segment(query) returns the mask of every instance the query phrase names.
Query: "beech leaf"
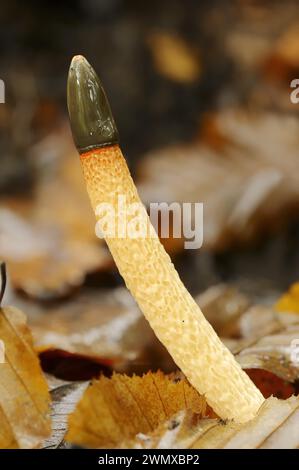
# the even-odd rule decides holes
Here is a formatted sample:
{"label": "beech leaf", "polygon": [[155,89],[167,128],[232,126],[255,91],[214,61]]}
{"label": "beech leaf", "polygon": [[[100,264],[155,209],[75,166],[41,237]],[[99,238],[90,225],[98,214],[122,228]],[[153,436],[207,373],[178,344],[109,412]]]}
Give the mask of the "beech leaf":
{"label": "beech leaf", "polygon": [[141,377],[135,375],[131,377],[120,374],[115,374],[109,379],[103,376],[98,380],[94,380],[84,394],[76,409],[70,416],[67,440],[73,443],[87,447],[102,448],[109,448],[118,447],[126,440],[135,437],[137,433],[148,433],[153,431],[162,423],[181,410],[189,409],[201,416],[205,416],[212,412],[208,407],[204,398],[199,395],[195,389],[190,386],[186,380],[173,376],[168,376],[160,372],[153,373],[149,372]]}
{"label": "beech leaf", "polygon": [[32,448],[40,446],[41,442],[50,434],[49,407],[50,399],[46,382],[42,374],[38,358],[33,348],[31,335],[26,323],[26,317],[21,311],[13,307],[0,308],[0,337],[5,347],[4,363],[0,363],[0,448]]}

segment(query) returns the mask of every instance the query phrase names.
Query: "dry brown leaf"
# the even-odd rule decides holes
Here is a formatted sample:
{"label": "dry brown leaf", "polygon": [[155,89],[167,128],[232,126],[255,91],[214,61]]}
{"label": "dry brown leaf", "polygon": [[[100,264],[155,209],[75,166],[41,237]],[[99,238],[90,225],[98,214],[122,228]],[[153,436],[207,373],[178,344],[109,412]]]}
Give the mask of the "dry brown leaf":
{"label": "dry brown leaf", "polygon": [[245,424],[239,425],[232,422],[225,422],[215,419],[205,419],[189,411],[182,411],[164,423],[152,433],[140,435],[133,440],[127,442],[127,446],[136,448],[199,449],[257,449],[298,448],[299,444],[299,397],[292,397],[284,401],[272,397],[266,400],[262,406],[256,418]]}
{"label": "dry brown leaf", "polygon": [[263,337],[255,341],[246,342],[239,343],[233,350],[240,365],[245,369],[257,368],[267,370],[289,382],[295,382],[299,377],[299,363],[294,357],[292,345],[299,337],[299,324],[289,327],[279,333]]}
{"label": "dry brown leaf", "polygon": [[57,132],[55,136],[50,136],[32,150],[32,154],[40,167],[40,177],[32,199],[25,205],[23,200],[2,200],[0,211],[0,255],[9,265],[10,276],[14,287],[23,291],[31,297],[44,300],[62,297],[67,295],[83,283],[87,274],[96,271],[106,271],[112,267],[111,256],[101,240],[97,239],[94,230],[95,222],[83,182],[80,164],[69,139]]}
{"label": "dry brown leaf", "polygon": [[201,416],[209,414],[205,399],[198,394],[184,379],[180,380],[165,375],[161,372],[153,373],[149,372],[141,377],[137,376],[129,377],[125,375],[115,374],[109,379],[103,376],[98,380],[94,380],[69,418],[69,430],[67,436],[67,441],[87,447],[104,447],[108,448],[119,447],[124,441],[134,437],[138,433],[148,433],[156,429],[159,425],[179,411],[189,409]]}
{"label": "dry brown leaf", "polygon": [[273,396],[280,399],[287,399],[294,395],[298,395],[298,388],[296,383],[292,383],[285,380],[281,378],[277,375],[271,372],[267,371],[263,369],[246,369],[247,374],[259,389],[265,398]]}
{"label": "dry brown leaf", "polygon": [[[209,125],[203,127],[200,144],[173,146],[151,152],[141,162],[138,169],[139,181],[139,190],[142,199],[147,205],[151,202],[172,202],[199,201],[205,204],[204,249],[217,250],[251,242],[263,233],[276,230],[289,220],[291,215],[297,213],[299,205],[299,166],[297,154],[299,128],[297,120],[291,116],[280,116],[274,113],[253,113],[240,109],[232,109],[222,111],[209,120]],[[183,245],[176,243],[172,250],[182,249]]]}
{"label": "dry brown leaf", "polygon": [[[271,372],[286,381],[292,383],[297,381],[299,377],[299,364],[294,355],[294,343],[299,337],[299,320],[297,314],[290,314],[287,316],[284,314],[279,314],[272,311],[272,318],[269,309],[256,307],[251,309],[245,314],[248,325],[250,316],[252,315],[251,321],[254,322],[256,318],[256,311],[258,311],[261,317],[265,314],[265,321],[260,320],[254,328],[251,328],[252,336],[236,340],[229,339],[224,341],[234,354],[243,369],[262,369]],[[263,324],[270,316],[269,324],[259,330],[259,325]]]}
{"label": "dry brown leaf", "polygon": [[43,440],[48,437],[50,431],[49,408],[50,401],[47,384],[42,374],[38,358],[34,351],[30,332],[26,324],[26,317],[22,312],[13,307],[0,308],[0,337],[5,346],[5,362],[0,365],[0,448],[32,448],[40,446]]}
{"label": "dry brown leaf", "polygon": [[[111,359],[135,359],[140,346],[140,341],[146,343],[146,328],[142,328],[143,323],[141,313],[129,293],[124,289],[120,288],[113,291],[102,291],[100,295],[93,292],[81,294],[74,299],[59,306],[50,307],[45,311],[30,316],[30,322],[36,347],[40,352],[49,349],[58,349],[87,356]],[[135,328],[138,328],[139,323],[142,324],[138,332],[140,337],[139,342],[136,334],[136,342],[130,340],[129,335],[134,336]]]}
{"label": "dry brown leaf", "polygon": [[280,66],[282,76],[285,76],[285,68],[291,71],[299,67],[298,51],[299,43],[299,26],[298,22],[289,27],[286,31],[283,32],[276,42],[273,49],[271,54],[272,60],[276,59],[276,67]]}
{"label": "dry brown leaf", "polygon": [[226,337],[232,337],[239,333],[239,323],[244,313],[248,308],[250,304],[250,300],[236,288],[225,284],[219,284],[209,288],[195,298],[196,301],[204,313],[205,316],[219,335]]}
{"label": "dry brown leaf", "polygon": [[76,287],[82,284],[87,273],[98,269],[99,265],[105,266],[110,263],[108,255],[104,249],[91,243],[67,240],[52,227],[48,230],[42,226],[35,226],[4,208],[1,212],[1,222],[0,227],[1,243],[0,256],[8,262],[9,271],[12,283],[15,288],[24,291],[28,296],[44,300],[65,296]]}
{"label": "dry brown leaf", "polygon": [[206,317],[220,336],[229,341],[230,338],[245,338],[253,340],[262,336],[268,335],[280,330],[284,329],[286,325],[296,322],[296,318],[293,314],[286,317],[277,314],[273,308],[268,305],[252,304],[251,296],[242,292],[239,288],[232,285],[222,283],[210,287],[194,298],[203,311]]}
{"label": "dry brown leaf", "polygon": [[[239,335],[241,338],[245,338],[252,341],[264,336],[273,334],[284,329],[288,323],[281,316],[277,314],[271,306],[267,305],[258,305],[253,305],[243,313],[239,320],[238,325]],[[292,316],[287,319],[292,323],[292,319],[294,320],[296,319]]]}
{"label": "dry brown leaf", "polygon": [[[100,370],[112,368],[116,371],[141,373],[162,366],[164,371],[171,371],[176,369],[168,353],[162,348],[130,296],[125,289],[116,289],[113,293],[102,291],[101,296],[91,293],[82,294],[60,306],[49,306],[40,310],[35,306],[26,307],[30,311],[29,322],[32,328],[36,348],[42,355],[42,362],[45,370],[58,376],[70,380],[84,380],[98,375]],[[227,345],[233,352],[244,369],[270,372],[284,381],[294,383],[299,377],[298,365],[291,360],[291,342],[299,333],[299,319],[297,314],[276,313],[270,306],[254,305],[248,309],[249,299],[235,288],[223,284],[212,287],[198,297],[197,300],[204,313]],[[281,397],[287,392],[289,397],[295,389],[280,384],[279,380],[264,374],[269,392],[265,396],[273,395]],[[263,388],[260,378],[261,373],[255,373],[259,388]],[[96,361],[98,366],[86,362],[81,364],[84,358],[88,361]],[[270,377],[273,382],[273,389],[269,385]],[[20,307],[25,308],[23,302]]]}
{"label": "dry brown leaf", "polygon": [[[60,355],[62,360],[64,352],[74,356],[74,361],[86,359],[97,361],[107,366],[113,366],[114,370],[123,371],[133,368],[135,372],[148,370],[150,366],[155,367],[154,360],[162,367],[167,366],[166,361],[168,353],[162,351],[157,339],[131,296],[125,288],[119,288],[112,290],[102,290],[100,294],[89,290],[57,306],[36,306],[22,302],[19,305],[30,312],[29,321],[33,334],[35,346],[45,360],[50,359],[46,352],[52,352],[52,361],[56,353],[58,365]],[[81,377],[78,373],[77,379],[89,378],[94,375]],[[64,373],[64,378],[72,379],[74,378]],[[56,370],[45,369],[57,375]]]}

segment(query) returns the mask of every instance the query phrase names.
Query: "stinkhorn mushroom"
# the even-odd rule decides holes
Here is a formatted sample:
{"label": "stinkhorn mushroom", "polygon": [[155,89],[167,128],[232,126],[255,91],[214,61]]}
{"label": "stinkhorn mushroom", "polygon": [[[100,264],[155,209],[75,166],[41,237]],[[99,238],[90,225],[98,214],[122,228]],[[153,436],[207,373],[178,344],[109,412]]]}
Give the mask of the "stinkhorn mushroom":
{"label": "stinkhorn mushroom", "polygon": [[[244,422],[254,417],[264,400],[263,396],[237,362],[234,357],[221,341],[180,279],[176,270],[153,228],[145,209],[141,213],[140,224],[148,228],[148,237],[132,237],[122,230],[122,236],[104,232],[105,239],[122,277],[157,336],[167,349],[178,366],[198,392],[206,397],[208,403],[221,418]],[[115,208],[112,224],[125,229],[129,222],[127,215],[117,207],[119,196],[126,197],[126,204],[141,204],[137,191],[119,146],[118,133],[105,92],[97,75],[88,62],[81,56],[75,56],[72,61],[69,72],[67,93],[69,114],[73,137],[80,156],[85,180],[91,203],[96,214],[100,204],[108,204]],[[106,223],[110,214],[105,214]]]}

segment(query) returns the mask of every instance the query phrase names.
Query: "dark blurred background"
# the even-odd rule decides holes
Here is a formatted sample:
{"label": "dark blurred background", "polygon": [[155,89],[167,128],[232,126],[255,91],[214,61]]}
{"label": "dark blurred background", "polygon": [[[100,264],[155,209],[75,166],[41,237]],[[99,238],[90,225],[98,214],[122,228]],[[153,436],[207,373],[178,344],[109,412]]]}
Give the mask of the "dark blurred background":
{"label": "dark blurred background", "polygon": [[[65,93],[67,73],[72,56],[79,53],[85,55],[97,70],[109,95],[124,147],[130,159],[137,159],[142,152],[159,146],[192,138],[197,131],[202,111],[215,107],[220,90],[233,79],[233,63],[223,52],[223,37],[240,12],[226,2],[185,1],[154,1],[148,2],[113,0],[76,0],[55,5],[49,1],[42,2],[32,1],[24,3],[13,1],[4,2],[1,11],[1,65],[2,77],[7,84],[7,97],[8,105],[14,100],[20,106],[19,100],[34,102],[35,107],[31,120],[33,140],[54,125],[57,114],[66,112]],[[175,50],[182,45],[183,51],[187,57],[187,72],[178,72],[182,64],[173,65],[174,72],[161,70],[155,58],[159,53],[169,55],[169,61],[175,62]]]}

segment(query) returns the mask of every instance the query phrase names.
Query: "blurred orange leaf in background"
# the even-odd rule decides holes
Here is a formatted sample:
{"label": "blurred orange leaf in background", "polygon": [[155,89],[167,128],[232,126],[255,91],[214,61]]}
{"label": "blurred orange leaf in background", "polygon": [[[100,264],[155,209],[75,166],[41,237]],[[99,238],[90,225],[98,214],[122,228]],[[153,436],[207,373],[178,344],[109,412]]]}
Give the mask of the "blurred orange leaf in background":
{"label": "blurred orange leaf in background", "polygon": [[283,294],[277,302],[275,306],[275,309],[279,312],[292,312],[299,313],[299,282],[297,282],[292,285],[287,293]]}

